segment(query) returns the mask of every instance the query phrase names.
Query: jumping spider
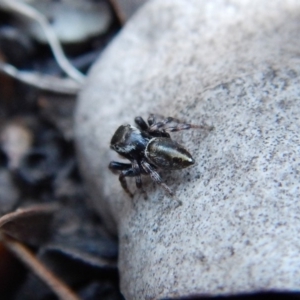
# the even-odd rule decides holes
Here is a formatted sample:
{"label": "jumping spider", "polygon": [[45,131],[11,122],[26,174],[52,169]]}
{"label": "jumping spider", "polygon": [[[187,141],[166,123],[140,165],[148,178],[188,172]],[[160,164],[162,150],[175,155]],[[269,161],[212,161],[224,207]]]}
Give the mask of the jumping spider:
{"label": "jumping spider", "polygon": [[157,171],[158,169],[167,170],[176,170],[185,168],[193,165],[195,161],[189,152],[183,146],[172,140],[168,131],[172,132],[194,128],[213,129],[205,125],[201,126],[183,123],[172,117],[168,117],[157,121],[157,116],[151,114],[148,119],[148,125],[142,117],[136,117],[135,122],[139,128],[128,125],[121,125],[116,131],[112,137],[110,147],[122,156],[128,159],[131,163],[124,163],[113,161],[109,163],[109,169],[113,171],[120,171],[119,180],[124,190],[133,198],[133,195],[128,188],[125,177],[136,177],[136,186],[144,192],[142,185],[141,174],[149,175],[153,181],[159,184],[171,195],[173,195],[172,190],[163,182],[161,177]]}

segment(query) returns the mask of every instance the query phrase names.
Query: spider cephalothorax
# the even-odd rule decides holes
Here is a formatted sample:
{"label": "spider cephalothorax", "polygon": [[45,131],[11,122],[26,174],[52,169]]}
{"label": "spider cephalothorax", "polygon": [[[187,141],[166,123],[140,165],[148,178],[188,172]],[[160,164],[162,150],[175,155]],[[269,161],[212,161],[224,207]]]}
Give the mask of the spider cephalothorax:
{"label": "spider cephalothorax", "polygon": [[156,116],[151,114],[148,119],[148,125],[141,116],[135,118],[136,127],[129,125],[121,125],[112,137],[110,147],[123,157],[128,159],[131,163],[122,163],[113,161],[109,164],[109,168],[113,171],[120,171],[119,180],[124,190],[132,197],[132,193],[128,189],[125,177],[135,177],[137,189],[142,187],[141,175],[149,175],[153,181],[159,184],[171,195],[173,195],[172,190],[162,181],[161,177],[157,171],[158,169],[167,170],[174,170],[186,168],[194,164],[195,162],[192,156],[183,146],[172,140],[168,131],[171,132],[196,128],[211,129],[211,127],[205,126],[200,126],[184,123],[172,117],[162,118],[159,122]]}

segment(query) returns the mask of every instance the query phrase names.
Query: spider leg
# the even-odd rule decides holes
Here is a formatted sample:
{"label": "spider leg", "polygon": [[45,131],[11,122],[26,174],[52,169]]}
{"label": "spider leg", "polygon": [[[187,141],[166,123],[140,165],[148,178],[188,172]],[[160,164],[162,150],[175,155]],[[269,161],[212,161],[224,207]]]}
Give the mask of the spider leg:
{"label": "spider leg", "polygon": [[163,182],[161,177],[157,171],[156,173],[156,171],[149,163],[144,160],[141,163],[141,165],[146,173],[149,174],[152,180],[160,185],[172,196],[174,195],[174,194],[170,188],[164,183]]}
{"label": "spider leg", "polygon": [[139,126],[141,130],[148,131],[149,128],[147,124],[142,117],[139,116],[135,118],[135,123]]}
{"label": "spider leg", "polygon": [[128,188],[126,180],[125,176],[126,177],[134,177],[135,175],[134,171],[132,167],[132,164],[126,163],[122,163],[113,161],[109,164],[108,168],[114,172],[117,171],[121,171],[120,175],[119,176],[119,180],[122,187],[128,195],[132,198],[133,198],[133,195]]}
{"label": "spider leg", "polygon": [[122,187],[128,195],[132,198],[133,198],[133,195],[129,189],[127,185],[127,182],[125,177],[131,177],[135,176],[133,170],[134,169],[127,169],[129,170],[124,170],[120,173],[119,177],[119,181],[120,181]]}
{"label": "spider leg", "polygon": [[153,137],[170,137],[170,135],[166,132],[163,130],[150,131],[149,128],[150,130],[151,118],[149,122],[149,118],[148,121],[149,127],[142,117],[139,116],[135,118],[135,122],[142,131],[146,131],[147,132]]}
{"label": "spider leg", "polygon": [[134,160],[132,164],[128,163],[123,163],[112,161],[109,165],[109,169],[113,171],[121,171],[120,175],[119,176],[119,180],[123,189],[124,189],[126,193],[130,195],[132,199],[133,195],[128,188],[126,178],[124,177],[136,177],[136,184],[137,188],[141,188],[144,193],[144,191],[142,188],[142,182],[140,174],[140,168],[137,162],[135,161]]}
{"label": "spider leg", "polygon": [[173,132],[177,131],[186,130],[193,128],[212,130],[213,128],[209,126],[205,125],[197,125],[183,122],[178,119],[172,117],[168,117],[160,121],[155,121],[155,115],[151,115],[149,116],[151,125],[150,126],[149,131],[150,133],[160,131],[166,131]]}
{"label": "spider leg", "polygon": [[150,114],[147,120],[147,121],[150,127],[151,126],[156,122],[155,120],[156,118],[154,114]]}
{"label": "spider leg", "polygon": [[108,167],[114,174],[115,172],[116,171],[120,171],[129,169],[133,166],[129,163],[122,163],[114,161],[110,162],[110,163]]}
{"label": "spider leg", "polygon": [[132,165],[132,169],[133,169],[136,175],[135,174],[136,178],[136,185],[138,189],[142,189],[140,190],[144,193],[146,193],[142,186],[141,174],[141,170],[139,164],[138,165],[137,161],[133,161]]}

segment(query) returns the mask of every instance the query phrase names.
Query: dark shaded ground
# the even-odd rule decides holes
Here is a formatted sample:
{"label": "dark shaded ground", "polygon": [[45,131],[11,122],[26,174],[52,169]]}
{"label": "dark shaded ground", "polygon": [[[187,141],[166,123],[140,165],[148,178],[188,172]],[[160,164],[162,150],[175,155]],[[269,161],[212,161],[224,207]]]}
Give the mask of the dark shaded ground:
{"label": "dark shaded ground", "polygon": [[[32,269],[24,266],[6,246],[5,237],[10,237],[29,248],[41,262],[76,293],[82,299],[89,300],[100,299],[119,300],[123,299],[118,286],[118,271],[117,266],[118,248],[117,239],[108,235],[99,218],[89,205],[88,193],[85,189],[78,169],[75,152],[73,134],[73,113],[75,105],[76,95],[65,95],[57,93],[45,92],[0,73],[0,218],[8,217],[6,222],[0,223],[0,291],[1,299],[14,299],[18,300],[35,299],[57,299],[53,292],[36,274]],[[62,77],[62,73],[47,46],[39,44],[26,35],[16,26],[14,15],[0,11],[0,61],[13,65],[19,69]],[[65,50],[74,65],[84,73],[119,30],[121,26],[113,9],[113,21],[105,33],[78,44],[65,46]],[[299,299],[299,294],[276,294],[269,293],[232,297],[216,297],[216,299]],[[201,297],[180,298],[183,299],[209,299]],[[18,211],[19,208],[26,208],[26,211]]]}
{"label": "dark shaded ground", "polygon": [[[73,117],[76,95],[66,95],[42,91],[0,73],[0,216],[4,216],[21,208],[39,207],[28,215],[20,213],[12,217],[10,221],[1,227],[2,234],[12,237],[29,247],[42,262],[83,299],[123,299],[118,288],[118,273],[116,265],[118,252],[116,239],[108,235],[102,225],[101,221],[92,210],[77,167],[73,136]],[[61,77],[62,73],[53,57],[49,48],[34,41],[16,25],[14,14],[0,11],[0,61],[14,66],[19,69]],[[26,268],[11,254],[0,240],[0,289],[1,299],[56,299],[51,289],[32,272]],[[78,44],[65,46],[65,51],[75,66],[85,73],[96,58],[100,55],[102,50],[121,27],[113,12],[113,21],[105,33]],[[59,205],[52,211],[42,211],[49,204]]]}

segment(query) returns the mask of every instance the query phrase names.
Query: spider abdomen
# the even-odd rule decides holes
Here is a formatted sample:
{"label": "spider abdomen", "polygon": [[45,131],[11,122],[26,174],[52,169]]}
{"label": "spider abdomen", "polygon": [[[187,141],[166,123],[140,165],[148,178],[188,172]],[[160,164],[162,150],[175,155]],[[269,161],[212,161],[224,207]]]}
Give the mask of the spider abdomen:
{"label": "spider abdomen", "polygon": [[149,161],[157,167],[163,169],[169,170],[182,169],[192,165],[196,162],[191,155],[183,146],[169,138],[165,137],[159,137],[155,138],[152,138],[147,145],[145,151],[145,155]]}

